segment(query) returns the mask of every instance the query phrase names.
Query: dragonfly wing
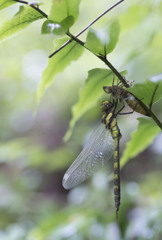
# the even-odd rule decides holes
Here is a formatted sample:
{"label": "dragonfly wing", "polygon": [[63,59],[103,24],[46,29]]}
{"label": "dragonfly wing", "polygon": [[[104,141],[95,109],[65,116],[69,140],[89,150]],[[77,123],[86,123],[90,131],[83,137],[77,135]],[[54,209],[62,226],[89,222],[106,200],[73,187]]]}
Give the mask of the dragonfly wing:
{"label": "dragonfly wing", "polygon": [[[70,189],[78,185],[82,182],[86,180],[88,178],[96,171],[102,166],[104,165],[105,161],[108,161],[111,157],[114,151],[114,141],[109,130],[104,127],[106,126],[102,123],[91,135],[86,146],[83,149],[76,159],[72,164],[64,175],[62,184],[65,189]],[[106,157],[108,159],[105,159],[105,155]]]}

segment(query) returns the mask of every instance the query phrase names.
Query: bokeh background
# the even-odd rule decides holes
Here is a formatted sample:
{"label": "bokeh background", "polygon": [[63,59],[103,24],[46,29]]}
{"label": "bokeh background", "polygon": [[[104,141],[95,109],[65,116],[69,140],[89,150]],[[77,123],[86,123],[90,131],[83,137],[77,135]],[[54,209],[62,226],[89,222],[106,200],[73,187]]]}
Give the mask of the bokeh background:
{"label": "bokeh background", "polygon": [[[0,240],[63,240],[67,239],[74,240],[89,240],[93,239],[114,240],[126,239],[127,240],[162,239],[162,183],[161,179],[162,161],[162,134],[160,133],[149,147],[137,157],[129,161],[121,171],[122,199],[118,222],[115,218],[113,195],[113,186],[106,169],[98,172],[87,182],[69,191],[64,190],[62,186],[62,178],[68,166],[72,163],[83,147],[85,138],[100,120],[101,116],[99,107],[91,110],[78,122],[69,141],[65,143],[63,139],[68,127],[71,116],[71,108],[77,102],[79,89],[84,86],[88,70],[98,67],[105,68],[104,64],[87,51],[82,56],[77,62],[73,62],[65,71],[57,76],[54,83],[45,93],[40,103],[36,103],[36,95],[42,72],[47,65],[48,57],[53,51],[53,35],[41,35],[41,26],[44,20],[39,20],[29,26],[15,36],[0,44],[0,178]],[[150,78],[154,80],[162,79],[162,56],[161,52],[162,46],[162,1],[126,1],[104,17],[93,26],[94,30],[101,28],[114,17],[120,19],[121,29],[120,38],[116,48],[110,55],[109,59],[119,71],[128,70],[127,80],[133,80],[137,83],[141,83]],[[75,35],[78,32],[115,1],[103,1],[83,0],[80,6],[80,16],[72,31]],[[121,141],[121,155],[132,132],[137,128],[137,118],[142,116],[135,113],[131,115],[118,117],[119,124],[123,137]],[[10,18],[18,11],[19,3],[1,11],[0,19],[1,23]],[[153,110],[157,117],[162,120],[162,100],[153,106]],[[48,13],[50,5],[50,0],[40,7]],[[86,33],[80,39],[85,40]]]}

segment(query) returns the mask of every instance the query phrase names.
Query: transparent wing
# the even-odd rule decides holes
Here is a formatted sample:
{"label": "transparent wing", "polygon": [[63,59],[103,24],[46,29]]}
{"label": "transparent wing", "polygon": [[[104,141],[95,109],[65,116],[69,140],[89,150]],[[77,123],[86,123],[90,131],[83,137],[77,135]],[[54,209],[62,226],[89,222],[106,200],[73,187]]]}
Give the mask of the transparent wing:
{"label": "transparent wing", "polygon": [[86,145],[76,159],[72,164],[64,175],[62,184],[65,189],[70,189],[78,185],[82,182],[86,180],[88,178],[96,171],[102,166],[104,165],[104,163],[110,159],[114,151],[114,141],[109,130],[105,129],[105,125],[104,124],[100,124],[98,128],[93,132],[89,138],[87,145]]}

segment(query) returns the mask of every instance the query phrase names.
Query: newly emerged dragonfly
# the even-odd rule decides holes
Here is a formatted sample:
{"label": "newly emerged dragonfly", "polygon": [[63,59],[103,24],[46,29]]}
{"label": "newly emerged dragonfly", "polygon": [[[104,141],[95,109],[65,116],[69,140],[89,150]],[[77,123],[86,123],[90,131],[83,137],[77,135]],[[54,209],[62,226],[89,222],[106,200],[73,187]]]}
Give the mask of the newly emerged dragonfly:
{"label": "newly emerged dragonfly", "polygon": [[[112,86],[104,86],[103,89],[106,93],[111,94],[111,97],[114,99],[119,100],[119,102],[123,102],[123,107],[124,105],[124,100],[125,100],[129,107],[133,109],[133,111],[135,111],[142,114],[147,116],[150,117],[150,113],[149,111],[148,113],[148,109],[145,104],[132,93],[125,89],[123,87],[122,83],[118,83],[117,85],[114,85],[114,80],[113,78],[113,82]],[[151,110],[152,106],[154,97],[155,97],[156,92],[159,85],[160,84],[156,84],[151,97],[149,107],[150,112]],[[131,112],[129,113],[134,113],[132,112]]]}
{"label": "newly emerged dragonfly", "polygon": [[124,100],[125,100],[129,107],[130,107],[135,111],[144,115],[149,116],[150,116],[146,109],[145,110],[145,105],[141,105],[141,104],[135,95],[131,93],[122,87],[121,87],[117,85],[114,85],[110,86],[104,86],[103,88],[106,93],[110,94],[115,98],[119,99],[120,102]]}
{"label": "newly emerged dragonfly", "polygon": [[119,210],[120,202],[120,174],[119,151],[119,141],[121,137],[120,129],[118,127],[116,118],[123,108],[116,112],[117,105],[117,101],[109,102],[111,101],[104,101],[102,104],[102,109],[103,113],[102,122],[98,128],[94,131],[90,137],[87,145],[83,149],[79,155],[69,168],[65,174],[63,178],[63,187],[66,189],[70,189],[76,186],[84,181],[88,178],[100,167],[104,165],[104,163],[108,161],[114,153],[114,198],[115,202],[116,216],[117,216]]}
{"label": "newly emerged dragonfly", "polygon": [[[134,94],[125,89],[123,83],[121,82],[117,82],[117,85],[114,85],[115,77],[113,74],[113,79],[112,86],[104,86],[103,89],[106,93],[111,94],[109,99],[113,98],[113,101],[118,101],[123,103],[123,109],[125,105],[124,102],[124,101],[127,103],[130,108],[132,108],[133,111],[125,114],[133,113],[135,111],[149,117],[151,116],[151,110],[154,98],[159,85],[160,84],[156,84],[151,97],[149,105],[149,108],[141,101],[142,99],[137,98]],[[128,86],[131,87],[133,81],[128,81],[124,80],[126,81]]]}

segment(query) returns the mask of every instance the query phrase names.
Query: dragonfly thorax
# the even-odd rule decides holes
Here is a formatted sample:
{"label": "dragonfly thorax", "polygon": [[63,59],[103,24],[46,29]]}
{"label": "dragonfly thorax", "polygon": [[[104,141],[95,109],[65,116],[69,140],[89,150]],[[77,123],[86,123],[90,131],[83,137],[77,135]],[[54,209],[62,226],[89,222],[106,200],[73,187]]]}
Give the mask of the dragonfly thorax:
{"label": "dragonfly thorax", "polygon": [[108,129],[110,127],[108,126],[113,118],[114,116],[113,117],[113,112],[114,104],[111,102],[106,100],[106,101],[103,102],[101,106],[102,112],[104,112],[102,119],[102,121],[105,125]]}

